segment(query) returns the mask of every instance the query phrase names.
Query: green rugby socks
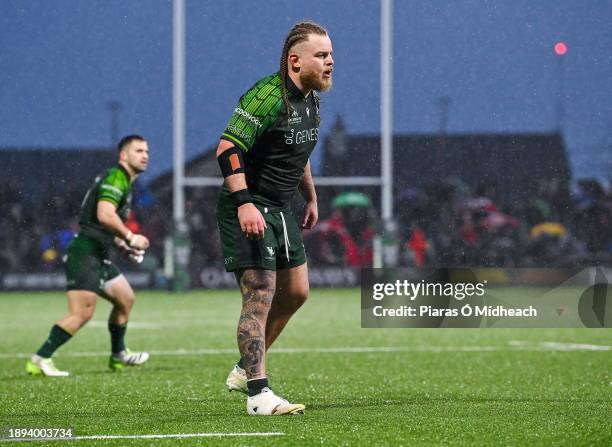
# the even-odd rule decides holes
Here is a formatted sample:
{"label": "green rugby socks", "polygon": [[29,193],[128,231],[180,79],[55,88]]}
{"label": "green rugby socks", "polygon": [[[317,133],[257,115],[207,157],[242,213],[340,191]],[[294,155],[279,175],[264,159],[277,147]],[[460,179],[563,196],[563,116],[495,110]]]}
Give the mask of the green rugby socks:
{"label": "green rugby socks", "polygon": [[111,337],[111,352],[114,354],[118,354],[126,349],[124,339],[127,328],[127,324],[123,324],[121,325],[109,322],[108,327]]}
{"label": "green rugby socks", "polygon": [[70,339],[73,336],[58,325],[56,323],[51,329],[48,339],[45,342],[37,352],[36,354],[41,357],[46,358],[50,358],[56,350]]}

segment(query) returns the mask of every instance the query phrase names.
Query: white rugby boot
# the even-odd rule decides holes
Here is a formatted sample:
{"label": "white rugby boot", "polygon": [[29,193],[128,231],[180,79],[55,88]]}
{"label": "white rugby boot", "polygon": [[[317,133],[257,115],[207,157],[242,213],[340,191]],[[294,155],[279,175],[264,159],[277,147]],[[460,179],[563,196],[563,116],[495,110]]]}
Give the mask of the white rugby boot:
{"label": "white rugby boot", "polygon": [[242,368],[237,365],[235,365],[227,377],[226,381],[226,385],[229,391],[236,391],[248,394],[247,380],[246,371]]}
{"label": "white rugby boot", "polygon": [[126,349],[118,354],[112,354],[109,359],[109,369],[116,371],[120,371],[126,366],[136,366],[144,364],[149,358],[149,353],[145,352],[133,352],[128,349]]}
{"label": "white rugby boot", "polygon": [[70,375],[69,372],[59,370],[54,364],[52,358],[43,358],[38,355],[34,355],[26,364],[26,371],[31,375],[36,376],[59,377],[66,377]]}
{"label": "white rugby boot", "polygon": [[260,393],[247,399],[247,414],[252,415],[271,416],[282,415],[303,414],[306,406],[302,404],[293,404],[278,396],[269,388],[265,386]]}

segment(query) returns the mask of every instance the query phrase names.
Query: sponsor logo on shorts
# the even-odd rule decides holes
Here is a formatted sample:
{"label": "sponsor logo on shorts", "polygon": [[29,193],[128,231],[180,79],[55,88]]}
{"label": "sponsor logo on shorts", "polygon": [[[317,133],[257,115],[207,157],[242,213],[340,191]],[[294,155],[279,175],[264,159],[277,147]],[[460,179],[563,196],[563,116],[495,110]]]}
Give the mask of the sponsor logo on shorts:
{"label": "sponsor logo on shorts", "polygon": [[224,264],[227,265],[233,262],[233,257],[225,257],[224,260]]}
{"label": "sponsor logo on shorts", "polygon": [[266,246],[267,254],[268,252],[269,256],[264,256],[264,259],[269,260],[274,260],[275,258],[275,252],[274,247]]}

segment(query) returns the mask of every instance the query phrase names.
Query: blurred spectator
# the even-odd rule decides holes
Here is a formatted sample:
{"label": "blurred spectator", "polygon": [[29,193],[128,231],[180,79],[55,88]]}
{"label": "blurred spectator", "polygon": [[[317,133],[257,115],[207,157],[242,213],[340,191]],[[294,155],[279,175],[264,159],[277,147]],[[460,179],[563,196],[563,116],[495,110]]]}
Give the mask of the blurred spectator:
{"label": "blurred spectator", "polygon": [[312,263],[320,265],[342,265],[354,267],[361,267],[372,266],[373,258],[373,241],[376,234],[372,204],[370,199],[366,195],[355,192],[349,192],[338,195],[331,204],[335,209],[330,218],[319,222],[314,229],[306,234],[304,240]]}
{"label": "blurred spectator", "polygon": [[419,227],[415,225],[412,229],[405,245],[407,256],[407,262],[409,266],[413,266],[417,268],[424,268],[430,261],[432,250],[431,244],[428,240],[424,231]]}
{"label": "blurred spectator", "polygon": [[612,248],[612,210],[610,192],[606,193],[603,187],[597,180],[591,179],[586,179],[578,182],[579,191],[575,198],[576,207],[575,222],[575,227],[578,237],[585,242],[590,253],[610,252]]}
{"label": "blurred spectator", "polygon": [[[400,244],[400,261],[402,265],[420,268],[435,266],[571,266],[612,261],[612,197],[609,189],[594,179],[580,180],[573,196],[559,188],[559,183],[554,179],[540,179],[535,195],[520,202],[504,203],[498,199],[494,181],[486,180],[473,191],[457,179],[439,179],[425,188],[409,188],[397,194],[395,206]],[[22,193],[22,181],[9,178],[0,184],[0,273],[61,270],[61,257],[68,240],[77,229],[74,222],[79,212],[78,194],[68,193],[61,197],[51,194],[47,197],[27,198]],[[375,209],[369,196],[363,193],[349,192],[334,195],[324,188],[320,194],[321,219],[318,225],[305,235],[311,266],[371,266],[373,261],[373,242],[377,233],[378,222]],[[186,216],[191,244],[190,269],[197,276],[203,267],[218,266],[221,258],[215,218],[214,198],[218,191],[213,188],[191,188],[186,191]],[[128,224],[135,233],[140,231],[152,241],[147,254],[149,264],[156,268],[162,265],[164,253],[164,239],[172,232],[171,205],[168,198],[160,202],[143,187],[138,189],[139,205],[130,216]]]}
{"label": "blurred spectator", "polygon": [[61,261],[62,255],[70,242],[78,230],[76,219],[73,219],[68,228],[50,232],[42,236],[42,237],[39,243],[39,251],[42,262],[42,267],[46,270],[51,270],[60,265]]}

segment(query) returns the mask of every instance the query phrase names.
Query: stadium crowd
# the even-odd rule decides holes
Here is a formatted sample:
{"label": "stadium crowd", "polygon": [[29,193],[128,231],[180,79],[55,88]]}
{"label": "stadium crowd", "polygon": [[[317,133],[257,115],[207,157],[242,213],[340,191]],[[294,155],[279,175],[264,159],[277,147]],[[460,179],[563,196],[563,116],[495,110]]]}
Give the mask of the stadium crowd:
{"label": "stadium crowd", "polygon": [[[70,241],[78,231],[78,215],[84,192],[67,185],[60,193],[47,189],[45,195],[28,194],[23,181],[16,177],[9,177],[0,185],[0,273],[48,272],[61,270],[62,256]],[[163,248],[163,236],[166,232],[165,222],[168,220],[163,210],[155,202],[146,190],[135,186],[135,210],[128,219],[128,225],[134,233],[145,232],[156,237],[154,246],[151,251],[157,256]]]}
{"label": "stadium crowd", "polygon": [[[473,191],[459,180],[443,181],[422,189],[412,188],[402,192],[396,202],[395,209],[398,215],[395,240],[399,245],[398,265],[409,267],[443,266],[518,267],[578,266],[593,263],[609,263],[612,259],[612,193],[595,180],[580,180],[572,194],[562,190],[554,179],[540,181],[537,194],[527,200],[504,203],[499,199],[494,183],[484,183]],[[337,209],[329,220],[323,221],[307,240],[310,255],[320,264],[371,265],[373,253],[372,247],[377,225],[371,211],[361,207]]]}
{"label": "stadium crowd", "polygon": [[[428,188],[405,190],[398,195],[395,208],[398,214],[395,241],[399,247],[398,265],[415,267],[438,266],[575,266],[591,263],[609,263],[612,258],[612,191],[595,180],[580,180],[571,194],[560,190],[557,182],[542,180],[537,194],[525,201],[504,203],[498,198],[494,184],[484,184],[472,191],[460,181],[442,181]],[[14,273],[61,271],[61,256],[70,239],[78,230],[78,214],[82,192],[69,190],[61,194],[32,198],[23,194],[19,178],[8,178],[0,188],[0,273]],[[327,203],[320,209],[329,209],[316,227],[304,236],[312,266],[372,266],[373,242],[380,226],[376,213],[371,206],[350,206],[336,207]],[[189,189],[186,200],[186,213],[189,232],[190,256],[189,269],[194,276],[204,267],[218,265],[221,259],[214,209],[216,190],[209,188]],[[151,270],[163,268],[164,242],[172,230],[171,205],[153,197],[145,188],[135,186],[134,197],[135,208],[128,225],[135,231],[144,233],[153,242],[142,268]]]}

